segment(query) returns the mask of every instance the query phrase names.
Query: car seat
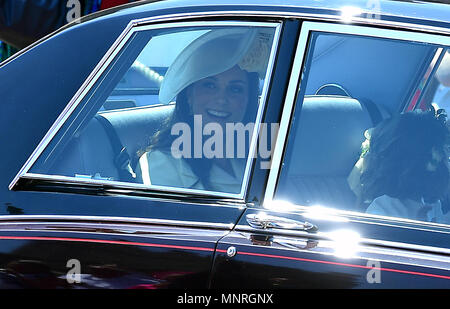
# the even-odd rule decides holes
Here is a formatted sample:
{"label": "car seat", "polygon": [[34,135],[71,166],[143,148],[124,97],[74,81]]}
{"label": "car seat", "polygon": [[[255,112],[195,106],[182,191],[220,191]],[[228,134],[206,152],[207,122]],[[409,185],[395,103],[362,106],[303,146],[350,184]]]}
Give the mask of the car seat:
{"label": "car seat", "polygon": [[288,156],[285,160],[285,166],[282,170],[280,181],[276,195],[277,199],[284,199],[299,205],[318,205],[349,210],[355,210],[356,199],[347,182],[347,177],[358,159],[360,154],[361,144],[364,140],[364,131],[374,125],[369,109],[358,100],[345,95],[333,95],[313,95],[304,97],[299,118],[296,122],[295,132],[291,132],[287,150]]}

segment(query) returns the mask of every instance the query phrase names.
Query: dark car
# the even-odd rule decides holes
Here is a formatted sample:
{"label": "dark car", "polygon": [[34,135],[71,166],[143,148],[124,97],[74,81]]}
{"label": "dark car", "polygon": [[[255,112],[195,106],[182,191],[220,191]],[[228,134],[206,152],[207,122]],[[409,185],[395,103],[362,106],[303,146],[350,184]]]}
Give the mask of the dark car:
{"label": "dark car", "polygon": [[3,145],[0,158],[0,287],[7,288],[295,288],[450,288],[450,220],[448,152],[449,137],[445,109],[450,103],[450,5],[385,1],[231,1],[169,1],[135,3],[83,18],[35,43],[0,65],[0,139]]}

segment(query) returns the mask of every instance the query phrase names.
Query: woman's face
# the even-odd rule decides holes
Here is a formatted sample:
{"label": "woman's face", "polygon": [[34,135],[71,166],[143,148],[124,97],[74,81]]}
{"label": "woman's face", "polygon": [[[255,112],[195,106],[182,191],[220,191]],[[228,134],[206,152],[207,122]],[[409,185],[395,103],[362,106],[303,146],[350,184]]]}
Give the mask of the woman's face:
{"label": "woman's face", "polygon": [[227,123],[233,123],[242,122],[249,100],[249,82],[247,73],[236,65],[234,67],[222,73],[202,79],[192,84],[188,92],[188,102],[194,115],[201,115],[203,124],[214,122],[223,125]]}

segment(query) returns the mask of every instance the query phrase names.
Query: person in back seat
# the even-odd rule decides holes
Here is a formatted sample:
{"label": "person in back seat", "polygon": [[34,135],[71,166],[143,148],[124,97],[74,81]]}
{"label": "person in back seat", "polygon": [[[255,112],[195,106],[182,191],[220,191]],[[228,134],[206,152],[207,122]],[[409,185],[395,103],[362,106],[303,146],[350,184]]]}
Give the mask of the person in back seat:
{"label": "person in back seat", "polygon": [[[221,29],[213,30],[197,39],[183,50],[168,70],[160,90],[159,96],[161,103],[168,103],[176,96],[175,112],[161,127],[147,148],[142,151],[136,171],[137,179],[145,184],[235,193],[240,193],[246,163],[247,151],[244,156],[227,157],[225,147],[231,146],[226,142],[227,124],[241,123],[245,125],[254,121],[258,107],[259,81],[260,74],[265,74],[267,52],[261,51],[265,46],[253,29]],[[211,155],[205,152],[206,142],[210,136],[198,136],[198,132],[203,135],[207,127],[213,130],[206,134],[217,137],[214,147],[217,152]],[[219,147],[223,147],[221,155],[217,155]],[[256,55],[252,53],[256,48],[260,50]]]}
{"label": "person in back seat", "polygon": [[361,157],[350,175],[349,180],[352,188],[362,201],[369,205],[366,212],[372,214],[443,223],[448,222],[448,215],[444,216],[441,205],[441,200],[446,196],[449,183],[448,152],[449,132],[442,115],[437,115],[431,111],[413,111],[399,114],[385,120],[365,134],[367,139],[363,144],[363,149]]}

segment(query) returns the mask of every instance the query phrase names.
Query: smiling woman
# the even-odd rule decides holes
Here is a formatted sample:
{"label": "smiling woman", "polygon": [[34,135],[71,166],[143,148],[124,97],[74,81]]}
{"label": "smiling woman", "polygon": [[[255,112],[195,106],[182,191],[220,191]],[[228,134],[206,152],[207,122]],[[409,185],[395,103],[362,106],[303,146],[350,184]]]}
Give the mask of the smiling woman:
{"label": "smiling woman", "polygon": [[248,72],[243,70],[237,66],[234,67],[222,73],[208,77],[194,83],[188,89],[188,101],[189,107],[194,115],[202,115],[203,120],[207,123],[213,122],[217,122],[224,126],[226,122],[242,122],[244,114],[240,111],[246,111],[249,100],[249,79]]}
{"label": "smiling woman", "polygon": [[[179,117],[175,117],[162,128],[155,137],[155,141],[140,159],[140,165],[137,170],[138,179],[142,174],[142,181],[146,184],[168,185],[235,193],[239,193],[245,166],[245,156],[238,158],[223,157],[223,145],[234,148],[234,146],[228,145],[226,141],[227,124],[241,123],[255,117],[255,110],[247,112],[250,99],[250,74],[236,66],[224,72],[195,82],[185,89],[185,93],[178,98],[175,113],[179,112]],[[173,129],[182,123],[188,131],[183,130],[182,148],[196,150],[193,157],[189,151],[181,151],[181,157],[176,155],[179,145]],[[203,139],[189,138],[197,131],[208,132],[214,135],[203,143]],[[258,83],[252,82],[254,96],[251,101],[252,106],[256,108],[257,96],[256,89]],[[193,141],[194,147],[189,146]],[[180,111],[187,108],[185,112]]]}
{"label": "smiling woman", "polygon": [[[234,142],[229,143],[224,132],[229,133],[227,125],[243,124],[243,128],[255,119],[258,105],[259,85],[259,72],[265,73],[269,54],[270,33],[251,29],[239,28],[212,30],[197,39],[184,49],[170,66],[162,84],[159,96],[161,102],[168,102],[176,95],[175,110],[171,117],[155,135],[141,157],[136,171],[137,180],[149,185],[171,186],[234,193],[240,192],[248,151],[241,157],[223,157],[223,148],[234,147]],[[208,132],[212,137],[205,141],[194,138],[196,132]],[[177,141],[176,132],[181,123],[183,127],[182,143]],[[190,151],[193,147],[195,152],[193,156]],[[182,154],[177,156],[176,151]],[[243,147],[248,150],[248,145]],[[225,152],[230,153],[229,148]]]}

